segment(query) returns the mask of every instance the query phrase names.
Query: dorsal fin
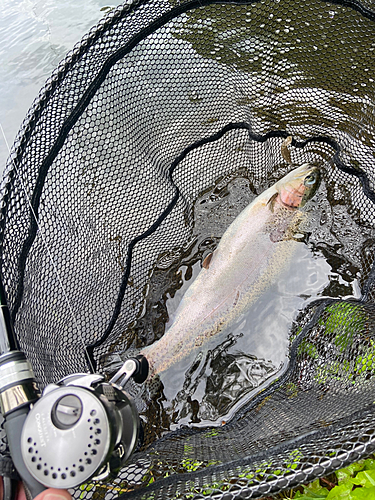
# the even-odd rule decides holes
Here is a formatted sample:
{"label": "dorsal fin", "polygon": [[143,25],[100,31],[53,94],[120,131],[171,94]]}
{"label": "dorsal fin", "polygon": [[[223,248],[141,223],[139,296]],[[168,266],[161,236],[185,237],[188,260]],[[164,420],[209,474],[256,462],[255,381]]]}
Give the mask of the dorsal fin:
{"label": "dorsal fin", "polygon": [[293,139],[292,136],[288,136],[283,142],[281,146],[281,153],[283,158],[290,164],[292,164],[291,154],[288,148],[288,146],[292,143]]}
{"label": "dorsal fin", "polygon": [[206,269],[209,269],[209,266],[213,255],[213,251],[212,253],[209,253],[205,258],[202,263],[202,267]]}

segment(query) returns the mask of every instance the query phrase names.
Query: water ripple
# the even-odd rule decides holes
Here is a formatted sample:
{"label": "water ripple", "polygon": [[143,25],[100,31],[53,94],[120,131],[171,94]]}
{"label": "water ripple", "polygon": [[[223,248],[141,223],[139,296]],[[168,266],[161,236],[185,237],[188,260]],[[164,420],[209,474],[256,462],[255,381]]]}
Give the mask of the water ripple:
{"label": "water ripple", "polygon": [[[54,0],[3,0],[0,21],[0,121],[4,129],[8,143],[12,143],[21,124],[29,108],[46,80],[63,57],[104,14],[100,9],[109,4],[102,0],[88,0],[84,3],[71,1],[61,2]],[[2,175],[8,153],[3,137],[0,137],[0,174]]]}

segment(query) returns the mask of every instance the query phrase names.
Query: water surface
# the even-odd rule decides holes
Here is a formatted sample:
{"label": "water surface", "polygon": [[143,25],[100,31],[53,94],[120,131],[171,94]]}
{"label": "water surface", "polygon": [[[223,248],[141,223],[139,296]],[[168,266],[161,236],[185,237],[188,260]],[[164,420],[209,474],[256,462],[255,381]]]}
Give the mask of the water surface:
{"label": "water surface", "polygon": [[[296,235],[295,252],[291,263],[287,263],[278,277],[238,320],[236,324],[218,333],[199,349],[191,353],[161,374],[158,383],[146,387],[131,387],[146,422],[152,422],[153,431],[159,436],[165,431],[179,428],[183,425],[192,426],[221,425],[229,420],[239,408],[288,369],[292,327],[296,328],[297,319],[314,301],[326,298],[360,299],[363,280],[368,270],[363,261],[364,252],[370,241],[374,242],[372,229],[363,225],[347,203],[337,203],[332,195],[338,183],[328,179],[323,170],[323,180],[317,193],[304,207],[305,217]],[[148,343],[161,336],[171,323],[181,298],[200,271],[203,258],[216,247],[225,229],[256,195],[265,189],[269,180],[255,190],[251,183],[251,175],[232,174],[218,180],[214,185],[200,193],[193,207],[194,226],[192,239],[185,249],[175,249],[173,255],[162,254],[155,266],[145,298],[145,306],[132,330],[139,347],[149,335]],[[108,356],[106,371],[111,372],[119,360],[118,353]],[[155,282],[160,284],[155,294]],[[126,358],[130,353],[119,353]],[[276,178],[282,176],[275,171]]]}
{"label": "water surface", "polygon": [[[4,130],[7,142],[11,145],[29,108],[47,79],[68,51],[72,49],[85,33],[103,17],[110,6],[115,6],[103,0],[85,0],[84,2],[69,0],[60,1],[56,0],[1,0],[0,31],[0,122]],[[3,137],[0,132],[0,175],[2,175],[8,155],[8,150]]]}

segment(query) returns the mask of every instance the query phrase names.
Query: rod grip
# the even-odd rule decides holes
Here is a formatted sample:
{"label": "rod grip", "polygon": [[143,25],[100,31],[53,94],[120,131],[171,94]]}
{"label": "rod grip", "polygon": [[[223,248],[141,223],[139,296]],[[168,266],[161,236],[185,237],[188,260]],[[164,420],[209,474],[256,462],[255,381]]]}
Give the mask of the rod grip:
{"label": "rod grip", "polygon": [[34,479],[29,472],[26,467],[23,460],[21,450],[21,439],[22,429],[28,413],[29,409],[27,406],[14,411],[5,417],[4,428],[6,432],[9,447],[13,462],[24,484],[27,496],[33,499],[40,493],[46,489],[43,485]]}

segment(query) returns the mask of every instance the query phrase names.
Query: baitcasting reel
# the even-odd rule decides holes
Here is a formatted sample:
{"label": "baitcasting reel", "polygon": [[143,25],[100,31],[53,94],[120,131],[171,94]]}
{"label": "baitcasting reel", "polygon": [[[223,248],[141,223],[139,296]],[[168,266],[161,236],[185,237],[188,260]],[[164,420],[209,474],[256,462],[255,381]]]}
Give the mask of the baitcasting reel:
{"label": "baitcasting reel", "polygon": [[[140,426],[140,422],[134,402],[122,387],[131,376],[139,382],[143,382],[148,374],[147,362],[143,356],[128,359],[123,367],[121,375],[117,374],[109,383],[105,382],[103,376],[96,374],[91,375],[83,374],[70,375],[56,384],[50,384],[44,390],[42,396],[32,407],[24,423],[21,438],[21,451],[24,463],[28,471],[35,479],[46,487],[61,488],[65,489],[74,487],[89,480],[102,480],[117,472],[130,456],[138,445]],[[120,386],[113,382],[120,378],[125,379]]]}
{"label": "baitcasting reel", "polygon": [[12,326],[3,288],[0,279],[0,405],[12,460],[24,483],[27,493],[33,498],[47,487],[69,489],[91,480],[101,480],[118,471],[134,451],[139,443],[140,421],[133,399],[122,389],[131,376],[138,383],[145,381],[148,374],[148,362],[144,356],[129,358],[109,382],[105,382],[104,377],[98,374],[75,374],[66,377],[56,384],[49,384],[40,395],[30,363],[20,349]]}

